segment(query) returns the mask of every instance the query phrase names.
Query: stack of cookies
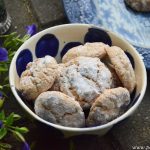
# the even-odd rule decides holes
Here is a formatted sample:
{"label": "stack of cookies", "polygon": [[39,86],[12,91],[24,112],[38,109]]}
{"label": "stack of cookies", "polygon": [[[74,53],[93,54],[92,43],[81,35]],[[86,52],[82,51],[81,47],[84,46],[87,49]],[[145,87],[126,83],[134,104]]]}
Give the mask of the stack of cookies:
{"label": "stack of cookies", "polygon": [[[46,56],[43,58],[36,59],[35,61],[31,62],[27,65],[26,70],[22,74],[20,80],[20,85],[19,89],[26,100],[33,101],[34,105],[35,113],[42,118],[52,123],[70,127],[88,127],[101,125],[111,121],[121,115],[130,102],[130,94],[134,90],[136,83],[135,74],[130,61],[122,49],[116,46],[109,46],[100,42],[95,43],[87,43],[84,45],[78,46],[71,49],[64,55],[62,59],[62,63],[58,64],[54,58],[50,56]],[[85,117],[85,112],[89,113]]]}

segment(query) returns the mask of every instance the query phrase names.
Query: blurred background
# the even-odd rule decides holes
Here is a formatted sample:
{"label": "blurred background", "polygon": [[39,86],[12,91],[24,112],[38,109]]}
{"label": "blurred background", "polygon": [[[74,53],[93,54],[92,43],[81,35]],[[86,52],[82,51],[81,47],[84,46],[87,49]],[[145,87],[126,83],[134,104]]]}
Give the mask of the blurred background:
{"label": "blurred background", "polygon": [[[142,103],[139,108],[133,116],[122,122],[113,128],[108,134],[103,137],[94,136],[88,135],[83,135],[75,137],[68,138],[64,138],[64,136],[60,132],[56,130],[39,123],[31,118],[29,116],[18,104],[14,97],[6,101],[4,108],[8,114],[14,111],[22,116],[22,120],[18,124],[29,127],[30,132],[26,136],[27,141],[31,146],[33,150],[128,150],[133,149],[133,146],[146,146],[150,148],[150,108],[149,110],[150,102],[150,95],[149,90],[150,82],[150,78],[148,78],[148,86],[147,91]],[[25,26],[33,24],[33,23],[37,25],[39,31],[52,26],[60,24],[70,23],[66,15],[67,11],[67,6],[64,10],[64,5],[62,0],[4,0],[6,8],[11,18],[12,24],[8,32],[7,33],[15,32],[15,30],[19,34],[23,36],[25,33]],[[14,147],[14,150],[20,150],[20,143],[11,137],[8,137],[6,142],[13,143]],[[81,0],[72,0],[74,2]],[[150,74],[148,71],[148,76]],[[71,0],[68,0],[69,3]]]}

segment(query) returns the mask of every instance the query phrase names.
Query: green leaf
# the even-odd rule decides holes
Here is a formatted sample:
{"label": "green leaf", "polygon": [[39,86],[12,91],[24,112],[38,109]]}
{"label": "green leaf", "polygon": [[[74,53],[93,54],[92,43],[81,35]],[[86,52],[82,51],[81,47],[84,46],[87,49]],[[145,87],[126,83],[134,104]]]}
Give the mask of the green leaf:
{"label": "green leaf", "polygon": [[1,68],[0,66],[0,72],[4,72],[8,71],[8,68]]}
{"label": "green leaf", "polygon": [[30,35],[25,35],[22,39],[23,43],[24,42],[30,38]]}
{"label": "green leaf", "polygon": [[6,123],[5,124],[9,126],[11,126],[13,124],[14,120],[13,115],[14,117],[14,113],[11,113],[6,119]]}
{"label": "green leaf", "polygon": [[22,134],[17,131],[12,131],[15,138],[20,141],[23,142],[25,142],[25,140]]}
{"label": "green leaf", "polygon": [[[8,149],[11,149],[12,147],[10,144],[6,143],[0,143],[0,148]],[[2,149],[0,149],[0,150],[1,150]]]}
{"label": "green leaf", "polygon": [[12,51],[14,52],[9,53],[9,57],[15,56],[13,55],[17,52],[16,51]]}
{"label": "green leaf", "polygon": [[70,140],[69,149],[70,150],[75,150],[75,146],[72,140]]}
{"label": "green leaf", "polygon": [[1,128],[0,131],[0,140],[4,138],[5,137],[7,133],[7,129],[5,128]]}
{"label": "green leaf", "polygon": [[15,131],[17,131],[22,134],[29,132],[28,128],[24,127],[15,127]]}
{"label": "green leaf", "polygon": [[4,101],[4,99],[0,99],[0,110],[2,108]]}
{"label": "green leaf", "polygon": [[3,44],[3,48],[4,46],[8,51],[10,55],[10,52],[13,52],[17,50],[24,42],[25,41],[21,39],[23,38],[20,38],[20,36],[16,34],[18,33],[12,33],[14,34],[10,34],[6,36],[3,36],[4,40]]}
{"label": "green leaf", "polygon": [[13,117],[14,121],[16,121],[22,118],[21,117],[21,116],[17,114],[14,114]]}
{"label": "green leaf", "polygon": [[5,115],[4,111],[1,111],[0,114],[0,120],[4,121],[3,120],[5,119]]}
{"label": "green leaf", "polygon": [[13,36],[17,34],[17,32],[13,32],[10,34],[4,35],[0,35],[0,38],[7,38]]}
{"label": "green leaf", "polygon": [[[4,87],[10,87],[10,85],[9,84],[5,84],[5,85],[2,86]],[[6,76],[5,80],[9,79],[7,78]]]}

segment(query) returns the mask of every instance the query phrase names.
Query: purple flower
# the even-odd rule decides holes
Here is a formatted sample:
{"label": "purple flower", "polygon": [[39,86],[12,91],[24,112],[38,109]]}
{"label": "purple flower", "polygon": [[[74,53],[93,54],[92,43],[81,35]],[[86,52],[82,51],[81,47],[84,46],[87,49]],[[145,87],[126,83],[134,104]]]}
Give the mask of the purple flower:
{"label": "purple flower", "polygon": [[27,142],[24,142],[22,150],[30,150],[30,148]]}
{"label": "purple flower", "polygon": [[1,91],[0,92],[0,99],[4,98],[3,97],[3,95]]}
{"label": "purple flower", "polygon": [[9,60],[8,59],[8,51],[4,48],[1,47],[0,50],[0,62],[5,61]]}
{"label": "purple flower", "polygon": [[0,119],[0,130],[2,128],[3,124],[3,123]]}
{"label": "purple flower", "polygon": [[35,24],[31,24],[33,25],[26,26],[26,30],[28,35],[33,36],[35,33],[36,35],[37,29],[37,28]]}

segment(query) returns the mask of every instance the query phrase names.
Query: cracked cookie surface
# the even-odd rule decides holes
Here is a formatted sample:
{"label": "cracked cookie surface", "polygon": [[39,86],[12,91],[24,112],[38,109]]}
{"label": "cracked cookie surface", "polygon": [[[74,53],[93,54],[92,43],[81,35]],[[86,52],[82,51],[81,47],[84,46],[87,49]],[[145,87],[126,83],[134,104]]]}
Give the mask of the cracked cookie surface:
{"label": "cracked cookie surface", "polygon": [[57,65],[55,65],[56,78],[53,85],[52,86],[49,90],[52,91],[60,91],[60,87],[59,80],[61,73],[65,68],[65,64],[61,63]]}
{"label": "cracked cookie surface", "polygon": [[75,98],[80,104],[83,109],[89,109],[97,96],[105,90],[111,88],[112,84],[112,77],[111,73],[107,67],[101,62],[99,58],[83,57],[82,56],[74,59],[73,59],[64,65],[66,66],[63,71],[62,71],[59,79],[60,89],[62,92],[70,96]]}
{"label": "cracked cookie surface", "polygon": [[95,126],[104,124],[111,121],[112,120],[119,116],[123,111],[125,107],[129,104],[130,100],[130,95],[127,89],[126,88],[118,87],[119,88],[109,89],[105,90],[95,101],[92,106],[90,110],[90,112],[86,122],[87,126]]}
{"label": "cracked cookie surface", "polygon": [[78,102],[73,98],[70,97],[63,93],[56,91],[46,91],[48,92],[43,92],[43,93],[39,95],[35,102],[35,111],[37,115],[46,120],[52,123],[70,127],[84,127],[85,125],[85,118],[84,113]]}
{"label": "cracked cookie surface", "polygon": [[106,54],[105,48],[106,50],[107,46],[108,48],[109,46],[103,43],[99,42],[94,42],[96,43],[86,43],[85,45],[81,45],[76,47],[71,48],[67,53],[63,56],[62,61],[64,63],[68,62],[70,60],[80,56],[90,57],[94,57],[103,58]]}
{"label": "cracked cookie surface", "polygon": [[49,56],[45,56],[44,58],[40,58],[35,60],[36,61],[31,62],[27,65],[26,69],[22,74],[20,80],[20,85],[19,90],[21,91],[23,98],[24,96],[27,100],[31,100],[34,101],[40,93],[41,93],[48,90],[53,84],[55,80],[56,76],[56,72],[54,71],[53,66],[57,65],[57,63],[55,59],[53,57]]}
{"label": "cracked cookie surface", "polygon": [[109,58],[120,80],[124,87],[128,89],[130,93],[134,90],[136,83],[136,81],[135,74],[130,61],[122,49],[116,46],[108,47],[106,51]]}

